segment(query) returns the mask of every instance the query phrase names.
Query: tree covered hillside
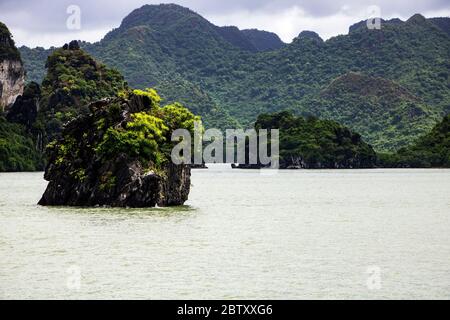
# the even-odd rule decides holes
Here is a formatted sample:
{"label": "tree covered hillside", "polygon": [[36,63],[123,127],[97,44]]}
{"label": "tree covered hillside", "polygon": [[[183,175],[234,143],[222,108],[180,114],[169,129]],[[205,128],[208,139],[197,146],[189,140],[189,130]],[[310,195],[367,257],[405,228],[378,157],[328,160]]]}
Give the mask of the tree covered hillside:
{"label": "tree covered hillside", "polygon": [[439,123],[435,126],[431,132],[421,137],[414,143],[410,146],[401,149],[395,154],[385,155],[381,155],[381,165],[387,167],[401,167],[424,168],[440,167],[445,168],[450,168],[450,113]]}
{"label": "tree covered hillside", "polygon": [[310,105],[320,110],[319,117],[330,119],[339,118],[341,123],[350,126],[365,137],[366,142],[371,143],[377,150],[393,150],[411,143],[424,132],[428,132],[441,117],[439,113],[405,88],[392,81],[381,78],[368,76],[358,73],[351,72],[335,79],[321,93],[319,97],[309,101]]}
{"label": "tree covered hillside", "polygon": [[[292,43],[266,52],[262,48],[257,53],[245,39],[252,41],[259,38],[246,31],[240,31],[235,28],[222,28],[215,26],[193,11],[176,5],[148,5],[134,11],[124,19],[120,27],[108,33],[102,41],[94,44],[82,43],[83,47],[95,57],[122,72],[131,86],[143,88],[150,86],[160,88],[161,95],[170,102],[176,100],[182,102],[204,117],[207,126],[232,127],[237,122],[243,126],[250,127],[259,114],[290,110],[298,114],[322,117],[344,123],[351,128],[358,131],[379,150],[388,151],[402,147],[430,130],[438,119],[450,110],[450,38],[448,34],[448,18],[426,19],[420,15],[415,15],[405,22],[396,19],[383,22],[381,30],[369,30],[360,23],[352,26],[349,34],[335,37],[324,42],[315,32],[303,31]],[[410,94],[397,97],[373,98],[355,94],[346,106],[340,101],[325,99],[322,94],[333,82],[349,72],[355,72],[374,78],[381,78],[407,90]],[[366,120],[361,113],[361,108],[369,112],[371,108],[387,108],[392,115],[399,109],[399,117],[386,119],[379,113],[371,117],[371,126],[367,129]],[[412,117],[405,116],[411,103],[421,113]],[[402,130],[410,126],[414,126],[420,121],[421,125],[414,130]],[[27,57],[33,59],[38,56],[28,53]],[[30,61],[28,65],[35,66],[37,61]],[[341,97],[346,96],[345,92],[336,94]]]}

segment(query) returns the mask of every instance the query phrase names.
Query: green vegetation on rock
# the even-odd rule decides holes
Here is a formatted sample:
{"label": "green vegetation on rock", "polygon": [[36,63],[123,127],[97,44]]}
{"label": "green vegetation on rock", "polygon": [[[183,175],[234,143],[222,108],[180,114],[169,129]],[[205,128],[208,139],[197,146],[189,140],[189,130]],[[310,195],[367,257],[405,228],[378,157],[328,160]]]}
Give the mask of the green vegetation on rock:
{"label": "green vegetation on rock", "polygon": [[11,34],[9,30],[6,26],[6,25],[1,22],[0,23],[0,62],[1,62],[5,60],[20,60],[20,54],[19,50],[15,47],[15,44]]}
{"label": "green vegetation on rock", "polygon": [[320,120],[313,117],[305,118],[293,115],[292,113],[286,111],[274,114],[266,114],[259,116],[256,125],[256,129],[280,129],[280,168],[295,168],[318,169],[324,168],[341,169],[356,168],[373,168],[376,164],[376,154],[372,147],[363,141],[360,135],[333,121],[327,120]]}
{"label": "green vegetation on rock", "polygon": [[190,167],[185,165],[176,166],[170,161],[171,151],[176,142],[171,142],[172,128],[181,128],[192,130],[194,121],[201,120],[181,105],[177,104],[161,107],[160,98],[155,90],[149,89],[145,91],[138,90],[122,92],[121,97],[101,100],[90,104],[87,112],[69,122],[64,128],[61,136],[47,146],[47,164],[45,177],[50,183],[39,204],[46,205],[65,205],[82,206],[105,205],[123,207],[142,207],[180,205],[186,201],[190,188]]}
{"label": "green vegetation on rock", "polygon": [[41,109],[39,115],[38,120],[45,129],[47,137],[47,141],[52,141],[55,136],[59,134],[64,123],[87,111],[86,106],[89,103],[104,98],[116,96],[120,91],[127,90],[128,87],[121,74],[117,70],[110,69],[94,60],[89,54],[80,49],[76,41],[72,41],[69,45],[65,45],[63,48],[57,49],[47,58],[47,74],[42,83],[42,90]]}

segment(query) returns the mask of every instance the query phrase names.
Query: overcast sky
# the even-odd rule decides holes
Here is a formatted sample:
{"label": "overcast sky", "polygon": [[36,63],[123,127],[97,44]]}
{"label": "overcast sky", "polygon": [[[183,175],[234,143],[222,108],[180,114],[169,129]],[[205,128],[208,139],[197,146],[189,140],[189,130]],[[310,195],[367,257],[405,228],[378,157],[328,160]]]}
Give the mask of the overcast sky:
{"label": "overcast sky", "polygon": [[[122,19],[133,10],[145,4],[176,3],[190,8],[217,25],[235,25],[242,29],[249,28],[256,28],[277,33],[285,42],[289,42],[303,30],[310,30],[318,32],[322,38],[326,39],[339,34],[346,34],[350,25],[356,22],[367,19],[369,6],[376,5],[381,9],[381,17],[386,18],[398,17],[405,20],[415,13],[420,13],[427,17],[450,16],[450,0],[374,0],[370,1],[352,0],[312,0],[308,1],[294,0],[174,0],[170,1],[132,0],[0,0],[0,21],[5,22],[12,32],[17,45],[38,46],[59,46],[72,39],[77,39],[89,41],[98,41],[111,29],[119,26]],[[81,10],[81,30],[69,30],[66,25],[69,17],[67,10],[70,5],[77,5]]]}

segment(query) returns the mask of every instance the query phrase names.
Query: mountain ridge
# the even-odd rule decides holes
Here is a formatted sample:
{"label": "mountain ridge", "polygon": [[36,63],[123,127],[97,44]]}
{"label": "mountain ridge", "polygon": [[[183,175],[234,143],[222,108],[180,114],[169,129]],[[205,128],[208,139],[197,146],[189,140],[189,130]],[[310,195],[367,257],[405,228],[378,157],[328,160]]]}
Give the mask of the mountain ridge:
{"label": "mountain ridge", "polygon": [[[382,78],[397,83],[422,100],[424,106],[418,108],[433,109],[415,135],[422,134],[431,129],[438,116],[450,111],[449,73],[450,67],[450,43],[448,35],[434,23],[420,15],[415,15],[404,22],[396,18],[383,24],[381,30],[350,27],[352,32],[323,41],[316,33],[304,31],[291,43],[267,52],[255,52],[243,39],[237,28],[229,27],[217,27],[193,11],[176,5],[151,6],[147,5],[130,13],[118,28],[108,33],[102,41],[93,44],[85,43],[81,44],[89,53],[104,63],[118,69],[133,87],[153,86],[161,90],[161,95],[170,101],[177,100],[192,108],[194,112],[204,115],[208,126],[223,128],[231,127],[236,125],[251,126],[259,114],[290,109],[299,114],[310,114],[341,122],[345,119],[337,112],[330,113],[329,100],[325,103],[315,103],[322,99],[321,92],[335,79],[350,72],[359,72],[368,76]],[[373,127],[375,136],[369,139],[379,139],[393,128]],[[397,144],[374,140],[375,144],[381,145],[388,150],[402,146]],[[23,49],[23,57],[30,57],[29,65],[36,65],[32,50]],[[361,122],[345,123],[352,129],[361,128]],[[362,95],[355,103],[354,108],[365,101]],[[401,120],[402,125],[411,125],[406,118]],[[219,34],[225,30],[228,40]],[[415,136],[403,140],[411,141]],[[373,121],[384,122],[381,118]],[[37,57],[43,53],[38,51]]]}

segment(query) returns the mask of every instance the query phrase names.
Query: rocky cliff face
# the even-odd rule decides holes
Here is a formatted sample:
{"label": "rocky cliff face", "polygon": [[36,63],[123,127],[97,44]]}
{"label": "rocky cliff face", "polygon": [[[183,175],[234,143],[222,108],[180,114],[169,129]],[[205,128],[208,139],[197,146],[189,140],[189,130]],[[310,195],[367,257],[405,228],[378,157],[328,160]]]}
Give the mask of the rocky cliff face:
{"label": "rocky cliff face", "polygon": [[20,56],[9,31],[4,24],[0,23],[0,111],[4,111],[15,102],[16,98],[23,93],[25,82],[25,71]]}
{"label": "rocky cliff face", "polygon": [[11,105],[15,102],[16,98],[23,93],[25,82],[25,74],[23,66],[21,61],[3,60],[5,61],[0,62],[0,108],[3,112]]}
{"label": "rocky cliff face", "polygon": [[[189,166],[176,166],[168,163],[161,172],[167,172],[168,176],[150,171],[146,173],[146,168],[139,161],[128,158],[125,154],[121,154],[99,168],[95,168],[95,163],[90,163],[88,169],[96,174],[87,178],[72,176],[66,172],[58,170],[57,166],[51,164],[46,168],[45,179],[50,181],[48,186],[38,205],[47,206],[81,206],[85,207],[94,206],[129,207],[138,208],[153,207],[157,206],[163,207],[183,205],[187,201],[190,190],[190,182],[191,171]],[[66,169],[70,172],[74,167],[69,165]]]}
{"label": "rocky cliff face", "polygon": [[60,138],[48,147],[48,163],[44,178],[50,182],[39,204],[46,206],[103,206],[144,208],[158,205],[162,207],[182,205],[188,198],[191,185],[191,168],[187,165],[174,165],[170,159],[171,141],[171,125],[180,126],[175,119],[177,114],[184,114],[181,118],[185,121],[190,116],[196,118],[181,106],[158,107],[159,98],[153,91],[144,95],[131,94],[129,98],[119,98],[103,100],[89,105],[90,113],[81,116],[66,125]]}

